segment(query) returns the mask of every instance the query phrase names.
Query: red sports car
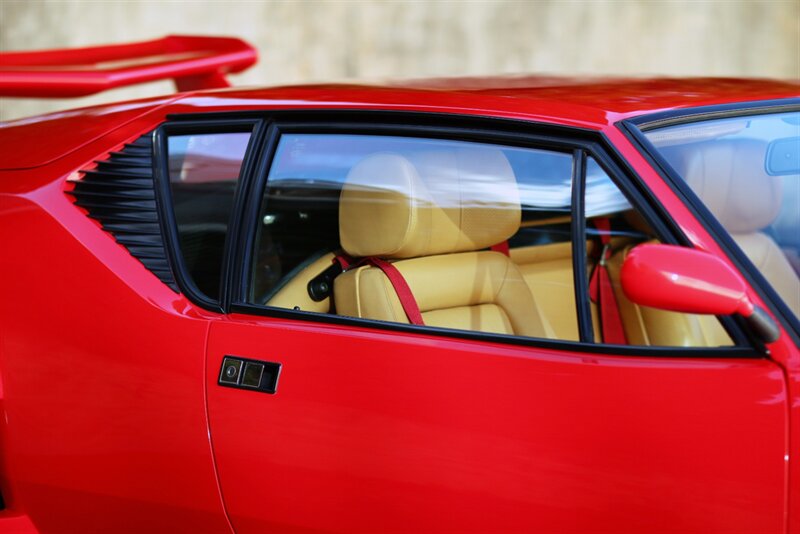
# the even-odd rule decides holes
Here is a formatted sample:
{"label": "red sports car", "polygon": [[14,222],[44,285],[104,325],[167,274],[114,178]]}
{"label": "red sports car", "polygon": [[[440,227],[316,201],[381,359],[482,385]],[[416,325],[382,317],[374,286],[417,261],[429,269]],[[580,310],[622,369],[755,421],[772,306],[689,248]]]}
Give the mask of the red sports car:
{"label": "red sports car", "polygon": [[800,83],[733,79],[570,79],[531,77],[425,80],[379,86],[328,85],[226,90],[224,75],[254,63],[254,50],[236,39],[172,37],[144,44],[0,55],[0,94],[7,96],[74,96],[158,78],[175,78],[181,93],[6,122],[0,131],[0,533],[208,532],[212,533],[561,532],[799,533],[800,518]]}

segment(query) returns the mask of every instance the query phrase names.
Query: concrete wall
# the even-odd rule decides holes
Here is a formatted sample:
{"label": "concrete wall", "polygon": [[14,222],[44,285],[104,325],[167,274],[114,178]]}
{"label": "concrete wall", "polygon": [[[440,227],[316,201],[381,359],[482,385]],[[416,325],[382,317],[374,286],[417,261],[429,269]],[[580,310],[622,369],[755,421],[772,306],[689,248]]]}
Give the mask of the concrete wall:
{"label": "concrete wall", "polygon": [[[565,74],[649,74],[771,77],[800,79],[800,0],[634,1],[506,0],[484,1],[247,1],[68,1],[0,0],[0,50],[15,50],[77,46],[153,38],[171,33],[236,35],[247,39],[261,51],[262,58],[255,68],[234,78],[234,83],[270,85],[326,80],[394,78],[529,72]],[[113,91],[104,95],[69,101],[4,100],[0,101],[0,120],[97,102],[172,92],[171,83],[164,82],[138,88]]]}

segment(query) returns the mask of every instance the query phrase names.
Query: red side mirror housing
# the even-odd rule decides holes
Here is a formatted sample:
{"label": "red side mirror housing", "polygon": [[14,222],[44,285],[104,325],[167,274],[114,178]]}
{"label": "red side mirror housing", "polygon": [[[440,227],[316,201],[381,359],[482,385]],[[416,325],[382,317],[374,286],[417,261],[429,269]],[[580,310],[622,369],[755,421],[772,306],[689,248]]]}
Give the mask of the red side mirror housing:
{"label": "red side mirror housing", "polygon": [[676,246],[659,244],[643,244],[632,249],[623,263],[621,274],[622,288],[629,300],[640,305],[683,313],[729,315],[737,313],[746,319],[753,330],[763,341],[770,342],[777,340],[780,332],[776,323],[767,313],[753,304],[747,294],[747,286],[739,274],[720,259],[704,251]]}

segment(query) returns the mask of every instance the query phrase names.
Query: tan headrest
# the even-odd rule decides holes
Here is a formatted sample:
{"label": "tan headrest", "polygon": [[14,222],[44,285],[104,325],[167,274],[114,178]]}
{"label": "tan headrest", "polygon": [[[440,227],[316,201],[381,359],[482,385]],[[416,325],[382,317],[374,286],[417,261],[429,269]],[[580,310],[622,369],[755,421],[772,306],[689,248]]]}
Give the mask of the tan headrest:
{"label": "tan headrest", "polygon": [[765,170],[766,143],[758,140],[740,139],[734,140],[706,142],[687,147],[683,162],[683,174],[688,184],[726,229],[732,233],[748,233],[758,231],[770,225],[779,213],[782,200],[782,183],[778,177],[769,176]]}
{"label": "tan headrest", "polygon": [[488,148],[470,148],[443,152],[428,152],[412,156],[413,161],[399,154],[385,153],[374,154],[359,162],[348,174],[340,196],[339,227],[342,248],[350,255],[356,257],[409,258],[482,249],[506,240],[519,229],[521,213],[518,189],[511,165],[501,151]]}

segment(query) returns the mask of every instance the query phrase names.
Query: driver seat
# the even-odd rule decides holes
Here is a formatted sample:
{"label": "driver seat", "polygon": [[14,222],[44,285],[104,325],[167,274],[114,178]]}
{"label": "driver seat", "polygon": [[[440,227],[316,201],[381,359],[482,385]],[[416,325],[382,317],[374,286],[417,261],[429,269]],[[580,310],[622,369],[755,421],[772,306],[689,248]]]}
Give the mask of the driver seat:
{"label": "driver seat", "polygon": [[[521,213],[519,195],[513,170],[501,151],[489,148],[470,148],[461,150],[429,152],[408,157],[394,153],[377,153],[362,160],[348,174],[340,196],[339,225],[341,247],[351,257],[390,260],[407,284],[419,308],[425,325],[429,326],[535,337],[553,337],[552,329],[545,322],[524,279],[515,264],[504,254],[485,249],[512,236],[520,226]],[[356,317],[403,323],[409,322],[394,286],[381,269],[367,263],[342,273],[333,281],[336,313]]]}

